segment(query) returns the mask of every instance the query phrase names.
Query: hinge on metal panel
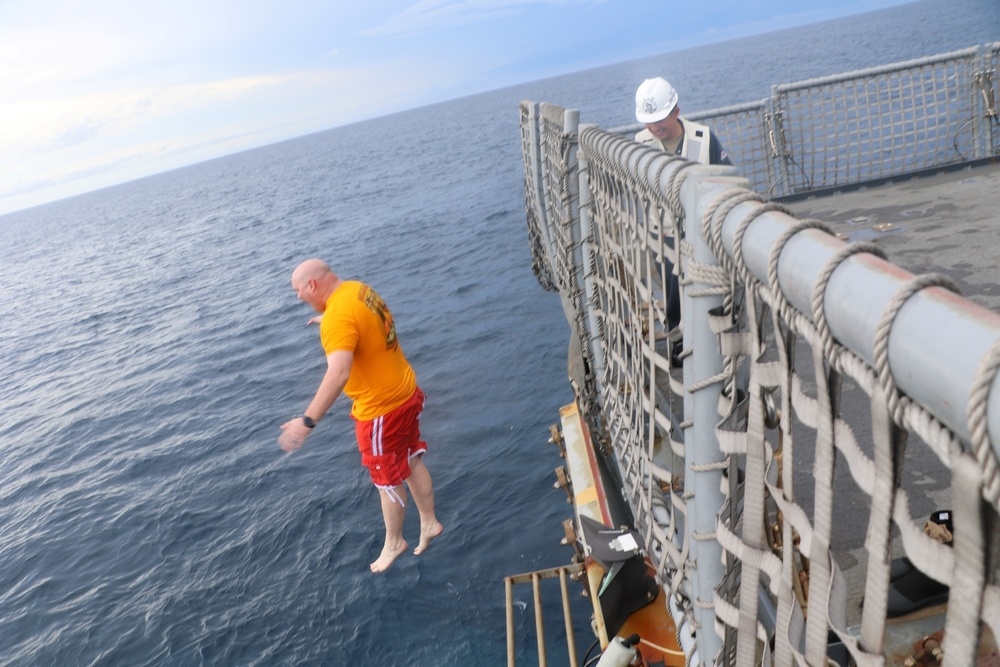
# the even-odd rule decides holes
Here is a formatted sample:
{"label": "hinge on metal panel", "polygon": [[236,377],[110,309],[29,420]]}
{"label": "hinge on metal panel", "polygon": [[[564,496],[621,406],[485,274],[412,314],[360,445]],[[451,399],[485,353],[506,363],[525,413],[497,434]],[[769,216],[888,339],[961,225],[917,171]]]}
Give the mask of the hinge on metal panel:
{"label": "hinge on metal panel", "polygon": [[764,112],[764,121],[772,158],[783,157],[788,155],[783,124],[781,119],[782,115],[781,111],[772,112]]}
{"label": "hinge on metal panel", "polygon": [[994,69],[976,71],[973,76],[975,83],[979,86],[986,112],[984,117],[991,118],[997,118],[998,115],[995,100],[993,86],[993,75],[996,73]]}
{"label": "hinge on metal panel", "polygon": [[582,544],[578,538],[573,519],[565,519],[562,524],[564,531],[564,537],[561,541],[562,545],[571,546],[574,550],[574,555],[571,562],[575,564],[584,562],[586,554],[584,552]]}
{"label": "hinge on metal panel", "polygon": [[560,458],[565,458],[566,451],[563,442],[563,437],[555,424],[550,425],[550,437],[548,443],[557,446]]}
{"label": "hinge on metal panel", "polygon": [[554,488],[562,488],[565,492],[567,496],[567,502],[572,503],[573,497],[572,484],[568,472],[564,466],[561,466],[555,469],[555,473],[557,478]]}

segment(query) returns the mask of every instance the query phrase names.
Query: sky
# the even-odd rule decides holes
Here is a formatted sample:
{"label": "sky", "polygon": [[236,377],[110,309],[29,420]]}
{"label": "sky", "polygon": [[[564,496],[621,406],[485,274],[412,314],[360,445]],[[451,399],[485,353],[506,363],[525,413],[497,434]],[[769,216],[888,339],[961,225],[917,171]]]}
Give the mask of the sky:
{"label": "sky", "polygon": [[267,144],[450,99],[599,66],[898,5],[909,0],[699,0],[688,3],[647,0],[0,0],[0,214],[9,212]]}

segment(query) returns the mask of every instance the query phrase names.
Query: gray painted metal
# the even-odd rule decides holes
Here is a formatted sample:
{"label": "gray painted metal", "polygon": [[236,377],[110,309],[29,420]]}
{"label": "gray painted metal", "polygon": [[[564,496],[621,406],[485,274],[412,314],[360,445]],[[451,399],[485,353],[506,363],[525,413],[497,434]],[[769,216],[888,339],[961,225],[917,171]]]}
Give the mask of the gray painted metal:
{"label": "gray painted metal", "polygon": [[[722,296],[698,295],[700,285],[691,285],[684,290],[684,339],[695,352],[684,361],[683,488],[675,497],[683,509],[683,544],[677,544],[678,533],[672,533],[675,548],[684,548],[683,563],[673,562],[682,578],[672,580],[689,601],[669,599],[684,649],[691,663],[704,664],[733,657],[732,646],[716,634],[716,611],[730,613],[728,607],[709,608],[715,594],[714,587],[727,572],[720,561],[722,553],[736,555],[711,538],[719,529],[718,512],[723,507],[722,472],[717,465],[721,456],[715,432],[721,382],[701,382],[718,375],[723,368],[716,338],[707,323],[707,311],[722,302]],[[968,421],[969,395],[983,362],[1000,348],[1000,308],[986,309],[936,286],[913,293],[898,311],[887,337],[888,364],[895,385],[967,444],[972,440]],[[790,305],[814,323],[814,295],[820,294],[822,314],[832,338],[875,368],[876,336],[888,307],[903,293],[909,294],[915,275],[872,254],[852,254],[831,271],[823,270],[847,248],[845,242],[822,231],[802,228],[784,246],[778,262],[777,288]],[[632,127],[610,134],[584,126],[580,128],[581,163],[546,164],[566,176],[579,166],[578,178],[568,179],[580,190],[570,195],[581,204],[558,223],[572,228],[572,233],[554,232],[548,237],[561,246],[553,252],[572,253],[574,281],[560,287],[574,334],[582,337],[583,354],[608,365],[609,373],[620,365],[630,372],[629,360],[619,360],[617,348],[605,357],[597,329],[600,290],[606,287],[585,265],[595,252],[590,226],[603,231],[603,198],[588,202],[587,171],[619,175],[637,195],[674,211],[672,176],[681,168],[662,153],[619,138]],[[889,74],[901,68],[895,65],[776,87],[764,106],[752,104],[742,108],[727,108],[728,115],[750,114],[726,120],[737,136],[745,137],[746,150],[757,162],[740,161],[739,170],[753,181],[766,172],[766,182],[755,182],[773,194],[807,187],[830,194],[832,190],[874,180],[900,179],[896,165],[888,164],[883,171],[862,172],[854,181],[844,182],[839,172],[824,182],[824,171],[831,161],[815,160],[815,171],[806,176],[803,160],[784,162],[797,145],[810,142],[812,125],[796,129],[792,116],[777,105],[781,94],[797,90],[806,91],[792,110],[808,117],[814,112],[807,92],[818,83],[830,85],[873,74]],[[914,237],[927,236],[921,242],[910,242],[906,252],[921,272],[937,258],[942,264],[934,270],[962,275],[985,248],[995,248],[995,186],[984,197],[989,216],[972,218],[964,201],[955,204],[946,196],[918,184],[905,204],[893,203],[885,191],[871,192],[872,200],[863,205],[842,204],[844,225],[859,220],[886,220],[885,216],[899,214],[893,234],[880,237],[880,248],[906,236],[906,226],[940,213],[950,219],[935,221],[931,229],[914,229]],[[688,241],[694,248],[694,261],[701,265],[716,265],[716,260],[701,239],[700,218],[712,207],[723,188],[747,184],[732,168],[687,166],[680,191]],[[792,216],[776,211],[758,215],[741,233],[739,277],[744,268],[761,282],[768,282],[768,265],[776,242],[810,214]],[[984,87],[978,79],[956,93],[952,81],[982,74],[971,69],[996,58],[1000,42],[983,50],[990,51],[973,63],[963,63],[962,77],[945,76],[955,107],[965,114],[969,96],[979,96],[973,110],[993,110],[992,85]],[[774,609],[769,609],[762,587],[757,592],[761,603],[755,607],[741,594],[741,617],[737,628],[730,619],[723,622],[736,630],[738,655],[747,658],[747,637],[754,636],[753,619],[763,624],[767,635],[775,631]],[[735,260],[737,228],[755,212],[760,203],[743,203],[731,210],[720,228],[725,252]],[[987,436],[992,451],[1000,459],[1000,377],[993,377],[987,400]],[[822,616],[811,614],[810,662],[821,665],[826,648]],[[644,441],[625,433],[629,447],[625,452],[630,471],[638,470],[650,459],[643,457]],[[995,296],[995,276],[979,274],[971,283],[988,307]],[[981,150],[1000,156],[989,135],[995,111],[984,128],[973,130],[971,142],[981,141]],[[574,142],[578,118],[559,107],[564,139]],[[902,64],[906,66],[920,66],[961,56],[974,56],[980,50],[970,49]],[[640,470],[627,480],[630,489],[656,482],[655,476]],[[840,194],[802,202],[798,205],[832,209]],[[755,120],[758,107],[770,134],[762,143]],[[610,402],[629,411],[656,410],[659,406]],[[639,372],[627,378],[633,388],[643,386],[643,376]],[[953,155],[941,162],[933,162],[928,168],[952,167]],[[845,543],[824,523],[825,539]],[[795,157],[822,153],[827,147],[823,143]],[[636,512],[639,523],[649,521],[651,512]],[[963,247],[961,258],[949,257],[950,248]],[[708,123],[714,128],[726,126],[722,117]],[[965,229],[953,229],[952,218],[960,219]],[[754,549],[762,546],[744,537],[744,545]],[[995,256],[978,265],[996,267]],[[826,273],[831,276],[822,290],[818,283]],[[914,544],[904,544],[907,555],[913,555]],[[958,191],[962,182],[948,184],[951,190]],[[811,213],[827,221],[826,211]],[[780,131],[783,122],[789,128],[787,137]],[[591,205],[599,214],[590,219]],[[878,592],[869,584],[866,594]],[[983,181],[983,175],[966,180]],[[719,656],[723,645],[728,655]],[[807,468],[796,472],[808,476]],[[686,604],[683,612],[675,604]],[[804,650],[797,644],[791,650]]]}
{"label": "gray painted metal", "polygon": [[981,47],[976,46],[926,57],[832,75],[776,85],[774,88],[778,93],[811,88],[818,86],[827,86],[868,76],[873,76],[895,72],[900,70],[916,68],[956,59],[974,57],[981,52]]}
{"label": "gray painted metal", "polygon": [[[899,312],[889,339],[889,365],[899,389],[922,405],[966,443],[971,437],[967,421],[968,394],[980,362],[1000,338],[1000,316],[939,287],[930,287],[912,296]],[[871,254],[860,254],[847,258],[831,275],[823,302],[831,335],[870,364],[874,364],[874,340],[880,316],[893,296],[915,276]],[[812,312],[812,295],[823,267],[846,243],[820,230],[806,229],[794,235],[785,245],[778,263],[778,283],[791,304],[807,315]],[[750,224],[743,237],[742,254],[747,267],[756,278],[766,282],[768,260],[773,244],[784,231],[798,223],[796,219],[780,212],[766,212]],[[1000,457],[1000,375],[992,383],[988,408],[988,433],[994,451]],[[722,224],[722,240],[728,254],[732,257],[735,232],[740,222],[756,208],[752,203],[739,204]]]}
{"label": "gray painted metal", "polygon": [[[590,194],[587,182],[587,162],[577,154],[579,173],[579,177],[576,183],[579,192],[578,211],[580,222],[581,248],[584,261],[580,263],[586,301],[591,304],[596,303],[599,298],[593,274],[589,269],[588,258],[598,251],[594,248],[590,211]],[[600,326],[595,308],[589,308],[587,314],[587,323],[595,383],[598,395],[601,395],[605,368],[604,350],[600,337]],[[578,125],[574,125],[574,131],[578,129]],[[580,121],[577,115],[576,122]]]}
{"label": "gray painted metal", "polygon": [[[688,425],[684,432],[685,452],[685,480],[694,480],[693,501],[688,504],[688,515],[685,527],[692,560],[697,564],[692,581],[692,597],[696,602],[694,613],[702,630],[697,635],[699,654],[707,665],[722,650],[722,639],[714,629],[714,608],[715,588],[725,575],[721,546],[717,540],[705,537],[715,535],[717,521],[726,499],[722,491],[723,469],[711,466],[726,462],[726,456],[720,451],[715,431],[722,383],[718,382],[695,392],[684,391],[684,414]],[[710,285],[694,283],[683,291],[683,325],[685,346],[694,343],[697,352],[684,359],[684,385],[689,388],[723,372],[723,358],[710,325],[709,311],[723,304],[723,295],[692,296]],[[686,211],[698,211],[698,220],[704,211],[703,190],[692,180],[682,190],[682,202]],[[697,233],[690,233],[687,238],[694,243],[694,262],[718,266],[718,261],[707,244]],[[733,177],[713,178],[708,187],[746,187],[747,179],[735,178],[735,168],[722,168]],[[708,168],[717,173],[721,168]]]}

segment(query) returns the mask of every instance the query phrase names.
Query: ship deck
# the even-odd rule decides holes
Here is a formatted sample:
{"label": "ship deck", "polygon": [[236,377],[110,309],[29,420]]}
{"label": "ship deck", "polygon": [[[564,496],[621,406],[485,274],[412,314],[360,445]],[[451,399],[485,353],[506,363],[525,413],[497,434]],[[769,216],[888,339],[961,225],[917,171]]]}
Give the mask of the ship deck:
{"label": "ship deck", "polygon": [[1000,162],[898,181],[785,203],[798,219],[815,218],[827,223],[831,230],[853,241],[871,241],[883,249],[892,263],[913,273],[941,273],[953,279],[960,287],[962,296],[983,307],[1000,314],[1000,187]]}
{"label": "ship deck", "polygon": [[[912,178],[786,202],[785,206],[799,219],[813,218],[825,222],[831,231],[848,240],[873,242],[884,251],[889,262],[914,274],[937,273],[950,277],[958,286],[963,297],[984,308],[1000,315],[1000,170],[1000,164],[994,163]],[[934,510],[950,508],[949,472],[927,448],[908,448],[904,483],[914,503],[915,521]],[[851,521],[834,527],[834,543],[848,547],[835,554],[852,592],[849,608],[849,624],[860,623],[867,555],[864,544],[866,526]],[[938,606],[890,623],[886,638],[888,656],[902,659],[913,652],[913,644],[942,625],[944,606]],[[842,508],[871,500],[846,481],[840,487]],[[845,403],[844,409],[856,414],[868,410],[866,400]],[[807,474],[812,461],[800,460],[795,465]],[[903,555],[899,544],[893,555]]]}

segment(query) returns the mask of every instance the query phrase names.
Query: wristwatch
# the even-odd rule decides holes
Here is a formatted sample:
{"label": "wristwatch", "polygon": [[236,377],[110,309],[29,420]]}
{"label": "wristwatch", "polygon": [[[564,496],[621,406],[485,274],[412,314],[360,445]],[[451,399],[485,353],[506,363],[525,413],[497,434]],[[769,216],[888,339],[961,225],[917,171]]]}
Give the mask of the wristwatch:
{"label": "wristwatch", "polygon": [[316,427],[316,423],[310,416],[303,415],[301,418],[305,426],[311,429]]}

